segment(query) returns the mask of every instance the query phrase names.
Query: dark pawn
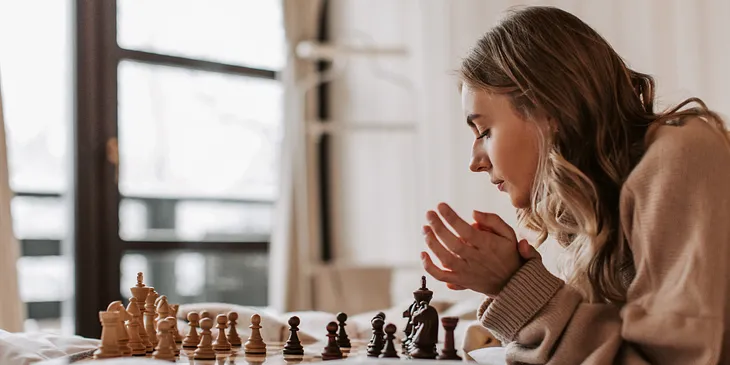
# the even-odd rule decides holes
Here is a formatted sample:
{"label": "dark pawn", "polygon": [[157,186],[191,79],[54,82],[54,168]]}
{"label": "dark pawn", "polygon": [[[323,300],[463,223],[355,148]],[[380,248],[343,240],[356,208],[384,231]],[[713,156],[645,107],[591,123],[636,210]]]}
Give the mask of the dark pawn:
{"label": "dark pawn", "polygon": [[367,357],[379,357],[384,347],[384,335],[383,328],[384,322],[380,317],[376,316],[371,322],[373,333],[370,341],[367,347],[368,348],[367,353]]}
{"label": "dark pawn", "polygon": [[438,357],[438,360],[462,360],[462,358],[457,355],[457,350],[455,349],[454,336],[454,331],[458,323],[459,319],[458,317],[444,317],[440,319],[445,332],[444,345],[441,353]]}
{"label": "dark pawn", "polygon": [[384,312],[378,312],[376,315],[376,317],[378,317],[382,319],[384,322],[386,318],[386,316]]}
{"label": "dark pawn", "polygon": [[304,355],[304,350],[298,337],[297,331],[299,330],[298,325],[300,324],[300,320],[297,316],[293,316],[289,319],[288,323],[290,327],[290,334],[288,340],[287,340],[283,349],[283,355]]}
{"label": "dark pawn", "polygon": [[343,355],[337,342],[336,335],[337,337],[338,324],[333,321],[326,326],[328,341],[326,346],[321,354],[323,360],[329,360],[342,359]]}
{"label": "dark pawn", "polygon": [[399,358],[398,352],[396,349],[394,342],[395,338],[396,327],[393,323],[388,323],[385,327],[384,331],[386,335],[386,342],[385,347],[380,357],[383,358]]}
{"label": "dark pawn", "polygon": [[351,349],[351,343],[345,329],[346,323],[348,316],[344,313],[341,312],[337,314],[337,320],[339,323],[339,331],[337,335],[337,343],[340,348]]}

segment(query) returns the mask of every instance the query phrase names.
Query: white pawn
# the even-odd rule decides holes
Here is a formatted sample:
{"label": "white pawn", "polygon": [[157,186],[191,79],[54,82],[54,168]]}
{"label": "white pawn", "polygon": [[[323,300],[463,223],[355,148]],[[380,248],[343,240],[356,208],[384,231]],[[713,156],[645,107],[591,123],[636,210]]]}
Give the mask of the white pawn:
{"label": "white pawn", "polygon": [[260,326],[261,318],[259,314],[253,314],[251,317],[251,324],[249,327],[251,330],[251,334],[244,346],[245,348],[245,354],[250,355],[261,355],[266,354],[266,346],[261,335],[260,330],[263,326]]}
{"label": "white pawn", "polygon": [[170,323],[166,319],[162,319],[158,321],[157,327],[158,329],[157,337],[159,342],[152,356],[156,359],[174,361],[176,356],[172,348],[174,341],[171,334],[170,329]]}

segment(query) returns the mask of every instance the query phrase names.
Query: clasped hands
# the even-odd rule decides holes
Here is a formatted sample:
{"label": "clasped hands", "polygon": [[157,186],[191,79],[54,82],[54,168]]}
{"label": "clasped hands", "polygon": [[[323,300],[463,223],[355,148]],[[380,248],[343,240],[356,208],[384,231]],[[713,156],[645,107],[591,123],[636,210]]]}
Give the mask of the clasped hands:
{"label": "clasped hands", "polygon": [[[469,289],[495,298],[509,280],[519,269],[525,260],[540,257],[536,250],[525,240],[517,241],[515,231],[496,214],[473,211],[474,223],[470,224],[465,221],[450,207],[444,203],[440,203],[437,208],[443,220],[433,211],[428,211],[426,217],[428,224],[423,227],[426,244],[444,267],[436,266],[427,252],[420,252],[424,268],[434,279],[445,282],[450,289],[457,290]],[[453,233],[449,228],[453,228]]]}

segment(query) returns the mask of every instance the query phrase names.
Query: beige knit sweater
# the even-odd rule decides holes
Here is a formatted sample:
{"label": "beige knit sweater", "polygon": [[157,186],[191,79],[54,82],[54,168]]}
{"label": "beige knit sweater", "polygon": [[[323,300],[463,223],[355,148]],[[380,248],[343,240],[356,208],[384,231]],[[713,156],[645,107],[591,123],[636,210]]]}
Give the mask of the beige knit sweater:
{"label": "beige knit sweater", "polygon": [[505,345],[508,363],[556,364],[730,364],[730,226],[730,152],[719,134],[701,120],[695,119],[678,126],[661,125],[653,135],[645,155],[630,175],[622,189],[620,200],[621,227],[632,250],[636,274],[628,289],[627,302],[623,307],[606,304],[592,304],[584,302],[578,292],[550,273],[539,260],[530,260],[517,272],[494,300],[487,299],[478,310],[479,320]]}

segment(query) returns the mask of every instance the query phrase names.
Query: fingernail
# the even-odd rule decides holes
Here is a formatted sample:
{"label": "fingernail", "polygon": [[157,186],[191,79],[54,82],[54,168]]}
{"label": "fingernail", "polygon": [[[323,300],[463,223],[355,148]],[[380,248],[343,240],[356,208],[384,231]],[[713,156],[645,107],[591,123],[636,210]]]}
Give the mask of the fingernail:
{"label": "fingernail", "polygon": [[428,255],[424,252],[421,252],[420,257],[421,255],[421,260],[424,261],[425,261],[425,260],[427,256]]}
{"label": "fingernail", "polygon": [[429,227],[427,226],[422,226],[422,230],[421,232],[423,236],[427,235],[429,231]]}

